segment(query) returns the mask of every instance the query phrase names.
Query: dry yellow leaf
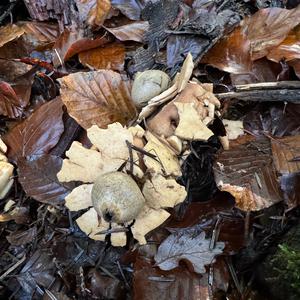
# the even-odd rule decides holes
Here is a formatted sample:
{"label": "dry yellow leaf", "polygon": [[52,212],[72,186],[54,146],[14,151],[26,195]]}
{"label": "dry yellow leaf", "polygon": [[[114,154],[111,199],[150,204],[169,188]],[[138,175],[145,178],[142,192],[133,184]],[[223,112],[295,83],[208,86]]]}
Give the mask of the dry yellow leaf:
{"label": "dry yellow leaf", "polygon": [[223,119],[222,121],[225,127],[227,134],[229,140],[234,140],[238,138],[239,136],[244,134],[243,126],[243,122],[242,121],[238,121],[230,120]]}
{"label": "dry yellow leaf", "polygon": [[148,131],[147,130],[146,135],[147,143],[144,148],[144,150],[156,156],[156,160],[146,155],[144,155],[143,159],[145,164],[150,172],[168,176],[169,175],[180,176],[181,174],[180,166],[179,161],[176,154],[167,146],[161,142],[161,141]]}
{"label": "dry yellow leaf", "polygon": [[207,141],[214,133],[204,125],[199,115],[194,106],[194,103],[186,103],[174,102],[178,110],[180,120],[178,125],[175,131],[175,135],[184,140],[198,140]]}
{"label": "dry yellow leaf", "polygon": [[91,193],[93,185],[94,184],[84,184],[79,186],[72,190],[72,192],[65,197],[65,206],[71,211],[78,211],[93,206],[92,204]]}
{"label": "dry yellow leaf", "polygon": [[168,212],[162,209],[156,210],[146,206],[144,206],[144,208],[135,221],[134,225],[131,228],[131,230],[135,239],[142,245],[147,243],[146,238],[145,240],[145,235],[162,224],[170,215]]}
{"label": "dry yellow leaf", "polygon": [[8,25],[0,27],[0,47],[13,40],[18,38],[25,33],[25,32],[24,28],[20,26],[20,27],[14,24],[8,24]]}
{"label": "dry yellow leaf", "polygon": [[179,185],[174,179],[167,179],[160,175],[156,175],[151,179],[146,181],[143,188],[143,193],[146,200],[147,205],[152,208],[157,209],[164,208],[173,207],[185,200],[187,193],[184,186]]}

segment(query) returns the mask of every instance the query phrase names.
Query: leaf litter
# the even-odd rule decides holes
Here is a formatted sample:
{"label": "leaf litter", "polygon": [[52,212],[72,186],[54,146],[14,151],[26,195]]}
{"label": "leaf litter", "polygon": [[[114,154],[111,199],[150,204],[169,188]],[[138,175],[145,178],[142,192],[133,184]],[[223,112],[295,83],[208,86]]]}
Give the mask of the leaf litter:
{"label": "leaf litter", "polygon": [[[299,87],[298,82],[299,71],[298,52],[299,6],[291,1],[156,1],[122,0],[53,1],[45,6],[41,0],[29,0],[0,4],[0,101],[1,145],[0,220],[1,245],[0,254],[0,298],[31,299],[53,298],[66,299],[98,298],[109,299],[147,299],[210,298],[218,294],[228,298],[249,298],[250,294],[263,292],[250,279],[257,269],[257,262],[263,259],[296,222],[299,202]],[[135,205],[130,196],[113,198],[114,192],[122,189],[122,182],[113,182],[102,191],[111,196],[109,210],[95,209],[103,199],[93,197],[95,184],[111,171],[131,179],[142,198],[143,205],[133,212]],[[119,205],[130,212],[130,220],[117,222],[110,213]],[[10,23],[9,14],[19,21]],[[161,74],[167,79],[163,85]]]}

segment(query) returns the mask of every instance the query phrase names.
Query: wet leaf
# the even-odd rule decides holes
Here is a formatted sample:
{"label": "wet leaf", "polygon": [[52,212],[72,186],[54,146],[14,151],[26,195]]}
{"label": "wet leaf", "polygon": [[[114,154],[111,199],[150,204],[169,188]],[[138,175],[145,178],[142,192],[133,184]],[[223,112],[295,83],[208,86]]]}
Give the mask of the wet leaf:
{"label": "wet leaf", "polygon": [[63,111],[62,108],[63,103],[61,101],[59,97],[46,103],[40,107],[28,118],[10,130],[3,138],[3,140],[8,147],[8,157],[15,162],[19,157],[23,157],[48,153],[57,143],[64,129],[62,118]]}
{"label": "wet leaf", "polygon": [[37,230],[36,226],[33,227],[27,230],[21,231],[12,232],[11,234],[6,237],[8,241],[11,245],[15,245],[17,246],[24,245],[31,242],[35,239],[37,234]]}
{"label": "wet leaf", "polygon": [[42,203],[47,203],[51,205],[63,204],[66,196],[75,188],[75,184],[71,183],[62,183],[58,181],[57,176],[58,171],[61,169],[62,162],[63,160],[59,157],[43,154],[45,155],[39,156],[32,156],[27,158],[20,158],[18,161],[18,169],[19,181],[24,189],[27,195]]}
{"label": "wet leaf", "polygon": [[77,31],[65,29],[63,33],[59,37],[56,41],[53,47],[54,51],[53,56],[53,64],[58,67],[59,65],[73,56],[81,52],[101,46],[108,42],[107,38],[101,37],[93,39],[85,37],[82,29]]}
{"label": "wet leaf", "polygon": [[101,71],[89,72],[79,72],[66,76],[59,80],[61,84],[61,93],[62,99],[67,108],[69,113],[80,125],[86,129],[90,128],[93,125],[97,125],[102,128],[113,122],[118,122],[125,124],[136,116],[136,110],[130,95],[130,83],[128,79],[123,79],[120,74],[109,70],[99,70]]}
{"label": "wet leaf", "polygon": [[195,60],[199,55],[199,54],[203,52],[209,44],[209,40],[200,37],[186,36],[176,35],[172,35],[168,38],[167,47],[167,66],[172,67],[175,65],[182,63],[187,54],[190,53]]}
{"label": "wet leaf", "polygon": [[151,264],[149,260],[138,258],[134,265],[134,277],[133,282],[134,300],[138,300],[142,299],[153,300],[162,299],[160,300],[177,299],[209,299],[209,292],[208,281],[206,277],[201,278],[198,274],[191,272],[184,266],[180,266],[170,271],[163,271]]}
{"label": "wet leaf", "polygon": [[116,43],[112,43],[101,47],[85,51],[79,54],[79,59],[82,64],[92,69],[105,69],[118,71],[122,71],[124,67],[125,52],[125,48],[122,44]]}
{"label": "wet leaf", "polygon": [[91,0],[87,1],[79,0],[75,0],[79,13],[80,20],[83,24],[84,22],[91,26],[101,26],[108,15],[111,7],[110,0]]}
{"label": "wet leaf", "polygon": [[267,55],[270,50],[281,43],[287,36],[291,29],[297,26],[300,22],[300,6],[290,10],[273,7],[260,10],[248,19],[247,25],[248,37],[250,41],[251,46],[251,55],[252,61],[263,57]]}
{"label": "wet leaf", "polygon": [[210,249],[210,239],[205,239],[205,232],[201,232],[201,233],[193,228],[182,230],[178,230],[177,232],[173,233],[159,246],[158,251],[155,257],[156,264],[163,270],[169,270],[173,269],[177,267],[180,260],[187,260],[193,265],[193,270],[197,273],[201,274],[206,273],[205,266],[213,263],[216,255],[221,254],[223,249],[225,245],[221,242],[217,242],[214,249]]}
{"label": "wet leaf", "polygon": [[139,20],[140,18],[141,12],[144,7],[149,0],[111,0],[111,2],[112,6],[119,9],[122,13],[123,14],[132,20]]}
{"label": "wet leaf", "polygon": [[126,41],[130,40],[138,42],[143,42],[144,40],[144,36],[145,32],[147,32],[149,28],[149,24],[148,21],[136,21],[138,22],[134,22],[117,27],[111,28],[105,27],[105,29],[111,33],[118,39],[121,41]]}
{"label": "wet leaf", "polygon": [[209,64],[221,70],[234,74],[247,73],[251,70],[250,47],[250,42],[245,31],[242,27],[237,27],[229,36],[222,39],[211,49],[208,52],[202,59],[201,62]]}

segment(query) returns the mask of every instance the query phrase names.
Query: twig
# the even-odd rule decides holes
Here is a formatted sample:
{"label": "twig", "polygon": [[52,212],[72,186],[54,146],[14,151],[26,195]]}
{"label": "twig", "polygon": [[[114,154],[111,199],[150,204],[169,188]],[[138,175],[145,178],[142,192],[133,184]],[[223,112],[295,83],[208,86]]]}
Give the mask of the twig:
{"label": "twig", "polygon": [[1,281],[8,275],[12,272],[24,262],[26,258],[26,255],[25,255],[11,267],[4,273],[0,276],[0,281]]}
{"label": "twig", "polygon": [[4,12],[0,17],[0,25],[4,19],[8,16],[9,16],[19,0],[14,0],[16,1],[12,1],[6,11],[4,11]]}

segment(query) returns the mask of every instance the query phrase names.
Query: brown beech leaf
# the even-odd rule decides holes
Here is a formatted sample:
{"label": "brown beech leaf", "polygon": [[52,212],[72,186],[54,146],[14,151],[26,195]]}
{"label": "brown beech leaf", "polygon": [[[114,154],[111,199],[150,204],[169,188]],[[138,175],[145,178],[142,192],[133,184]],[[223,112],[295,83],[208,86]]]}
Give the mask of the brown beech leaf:
{"label": "brown beech leaf", "polygon": [[81,52],[101,46],[107,43],[109,41],[104,37],[102,37],[93,39],[84,37],[84,33],[82,30],[74,31],[76,30],[70,31],[69,29],[65,29],[63,33],[59,37],[56,41],[53,47],[55,54],[54,52],[53,64],[58,67],[59,65],[73,56]]}
{"label": "brown beech leaf", "polygon": [[251,46],[251,53],[252,61],[263,57],[267,55],[270,50],[281,43],[287,36],[291,29],[297,26],[300,22],[300,5],[295,8],[290,10],[273,7],[260,10],[247,20],[247,27],[248,37],[250,41]]}
{"label": "brown beech leaf", "polygon": [[86,22],[88,25],[93,26],[101,26],[108,15],[110,11],[111,7],[111,5],[110,0],[91,0],[87,1],[83,0],[77,0],[75,1],[79,11],[79,15],[81,22]]}
{"label": "brown beech leaf", "polygon": [[221,70],[234,74],[247,73],[251,70],[250,47],[250,43],[245,32],[242,27],[238,27],[227,37],[222,39],[202,58],[201,62],[209,64]]}
{"label": "brown beech leaf", "polygon": [[193,271],[197,273],[202,274],[206,272],[205,265],[213,264],[215,256],[222,253],[225,246],[224,242],[217,242],[214,248],[210,249],[210,239],[205,239],[205,232],[199,232],[199,228],[198,230],[192,227],[192,228],[177,230],[173,233],[165,240],[162,243],[159,247],[157,253],[155,257],[156,264],[163,270],[170,270],[176,268],[178,265],[180,260],[185,260],[189,261],[192,265]]}
{"label": "brown beech leaf", "polygon": [[136,110],[130,95],[130,81],[119,74],[110,70],[98,70],[100,71],[82,72],[74,73],[59,79],[61,86],[61,97],[68,110],[69,114],[83,127],[87,129],[94,125],[104,128],[109,124],[116,122],[120,122],[124,125],[136,116]]}
{"label": "brown beech leaf", "polygon": [[111,33],[118,39],[121,41],[126,41],[130,40],[138,42],[143,42],[144,40],[144,36],[145,32],[147,32],[149,28],[149,25],[148,21],[135,21],[137,22],[133,22],[117,27],[111,28],[105,27],[105,29]]}
{"label": "brown beech leaf", "polygon": [[0,27],[0,47],[1,47],[7,43],[18,38],[22,35],[23,35],[25,31],[24,30],[23,28],[18,26],[14,24],[8,24],[8,25]]}
{"label": "brown beech leaf", "polygon": [[116,43],[112,43],[105,46],[89,50],[79,53],[79,60],[83,65],[93,69],[108,69],[118,71],[122,71],[124,67],[125,52],[125,48],[122,44]]}
{"label": "brown beech leaf", "polygon": [[156,267],[147,259],[138,258],[134,264],[133,283],[133,292],[134,296],[133,300],[138,300],[142,299],[153,300],[162,299],[160,300],[173,299],[209,299],[210,287],[208,285],[208,281],[206,277],[201,277],[197,274],[188,270],[185,266],[180,266],[170,271],[163,271]]}
{"label": "brown beech leaf", "polygon": [[56,145],[64,129],[62,117],[63,113],[62,108],[63,104],[59,97],[44,104],[40,107],[28,118],[10,130],[3,138],[3,140],[8,147],[8,152],[7,156],[13,161],[17,161],[18,158],[33,155],[39,155],[47,153]]}
{"label": "brown beech leaf", "polygon": [[33,156],[26,158],[22,158],[18,159],[18,169],[19,181],[24,189],[27,195],[31,197],[40,202],[47,203],[51,205],[63,204],[65,198],[75,187],[75,183],[63,183],[59,182],[57,178],[57,174],[61,167],[63,159],[59,157],[45,154],[38,156]]}

